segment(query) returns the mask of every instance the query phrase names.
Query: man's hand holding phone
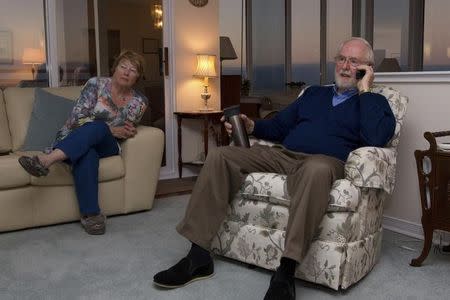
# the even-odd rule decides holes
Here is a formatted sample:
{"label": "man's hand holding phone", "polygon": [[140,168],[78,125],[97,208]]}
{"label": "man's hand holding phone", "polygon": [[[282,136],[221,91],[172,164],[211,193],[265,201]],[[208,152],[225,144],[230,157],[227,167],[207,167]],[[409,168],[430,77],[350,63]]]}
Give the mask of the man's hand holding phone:
{"label": "man's hand holding phone", "polygon": [[369,91],[372,86],[374,78],[374,74],[373,67],[369,65],[359,65],[355,74],[355,77],[357,81],[357,87],[360,95],[361,94]]}

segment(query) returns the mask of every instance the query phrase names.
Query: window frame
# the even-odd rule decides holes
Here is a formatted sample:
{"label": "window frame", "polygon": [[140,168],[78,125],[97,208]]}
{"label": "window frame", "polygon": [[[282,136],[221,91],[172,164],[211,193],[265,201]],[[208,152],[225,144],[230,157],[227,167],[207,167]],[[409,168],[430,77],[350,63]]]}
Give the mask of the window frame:
{"label": "window frame", "polygon": [[[376,76],[376,82],[441,82],[446,83],[450,82],[450,71],[423,71],[424,14],[425,8],[425,0],[410,0],[409,13],[409,28],[408,41],[410,45],[408,52],[408,70],[400,72],[375,72]],[[352,36],[362,36],[373,46],[374,22],[374,0],[352,0]],[[325,84],[327,76],[326,64],[327,52],[327,36],[326,32],[327,18],[327,0],[320,0],[320,84]],[[292,0],[285,0],[285,77],[288,82],[292,81],[292,30],[291,26],[292,10]],[[247,79],[252,80],[253,76],[252,48],[247,46],[252,44],[252,0],[242,0],[245,2],[246,44],[246,69]]]}

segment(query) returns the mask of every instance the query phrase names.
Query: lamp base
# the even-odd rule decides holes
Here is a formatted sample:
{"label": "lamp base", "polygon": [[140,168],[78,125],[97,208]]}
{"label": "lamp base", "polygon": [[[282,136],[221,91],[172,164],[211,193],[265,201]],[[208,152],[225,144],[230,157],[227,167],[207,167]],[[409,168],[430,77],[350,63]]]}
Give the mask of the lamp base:
{"label": "lamp base", "polygon": [[207,92],[207,86],[205,86],[205,92],[201,93],[201,97],[204,101],[204,107],[199,110],[205,112],[212,111],[213,109],[208,107],[208,99],[210,99],[211,95],[211,94]]}

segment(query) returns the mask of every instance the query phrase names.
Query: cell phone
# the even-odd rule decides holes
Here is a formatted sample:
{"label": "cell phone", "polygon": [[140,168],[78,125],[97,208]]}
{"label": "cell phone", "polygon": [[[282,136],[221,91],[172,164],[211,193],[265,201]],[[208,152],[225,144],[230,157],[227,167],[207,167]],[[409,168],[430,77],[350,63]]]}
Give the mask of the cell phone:
{"label": "cell phone", "polygon": [[365,75],[366,74],[366,70],[360,69],[362,70],[357,70],[355,77],[358,80],[362,79]]}

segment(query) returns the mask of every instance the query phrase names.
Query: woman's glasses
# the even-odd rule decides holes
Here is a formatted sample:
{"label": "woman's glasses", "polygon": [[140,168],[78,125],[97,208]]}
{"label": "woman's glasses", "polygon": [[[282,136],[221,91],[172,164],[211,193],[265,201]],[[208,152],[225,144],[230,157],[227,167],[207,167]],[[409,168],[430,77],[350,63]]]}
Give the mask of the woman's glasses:
{"label": "woman's glasses", "polygon": [[122,65],[119,65],[119,67],[122,71],[126,72],[124,71],[128,71],[132,74],[135,75],[139,74],[138,73],[136,68],[132,66],[128,66],[124,64],[120,64]]}

